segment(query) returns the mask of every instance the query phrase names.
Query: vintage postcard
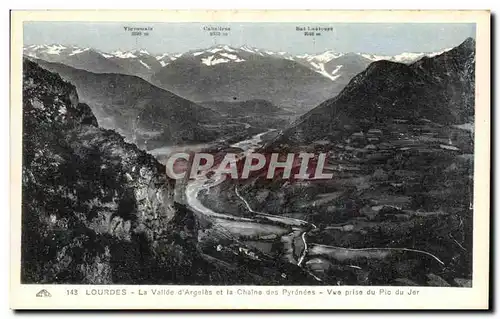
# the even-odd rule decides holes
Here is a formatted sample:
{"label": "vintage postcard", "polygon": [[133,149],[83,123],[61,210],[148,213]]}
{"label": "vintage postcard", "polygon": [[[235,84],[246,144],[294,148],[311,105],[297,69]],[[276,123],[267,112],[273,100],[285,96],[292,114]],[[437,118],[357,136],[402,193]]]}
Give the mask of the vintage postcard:
{"label": "vintage postcard", "polygon": [[11,16],[11,308],[22,309],[489,309],[490,79],[490,12],[478,11],[157,11],[12,11]]}

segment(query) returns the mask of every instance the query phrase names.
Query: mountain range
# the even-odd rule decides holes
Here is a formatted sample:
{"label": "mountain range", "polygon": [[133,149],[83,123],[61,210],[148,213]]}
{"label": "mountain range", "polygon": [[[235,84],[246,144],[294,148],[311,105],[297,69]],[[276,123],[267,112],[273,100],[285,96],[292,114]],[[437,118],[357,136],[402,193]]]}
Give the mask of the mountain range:
{"label": "mountain range", "polygon": [[285,52],[277,52],[246,46],[237,48],[224,45],[181,53],[171,53],[153,54],[145,50],[103,52],[95,49],[55,44],[51,45],[30,45],[23,48],[24,55],[50,62],[62,63],[75,68],[97,73],[118,73],[138,76],[160,87],[170,91],[184,98],[197,102],[214,100],[225,101],[242,101],[254,99],[265,99],[280,107],[303,113],[325,100],[336,96],[355,75],[362,71],[373,61],[384,60],[409,63],[426,56],[433,56],[442,52],[424,53],[404,53],[394,56],[385,56],[361,53],[337,53],[331,50],[316,54],[308,54],[296,55]]}
{"label": "mountain range", "polygon": [[434,52],[405,52],[395,55],[385,55],[364,53],[338,52],[331,50],[313,54],[308,53],[302,54],[293,54],[283,51],[273,51],[261,49],[245,45],[238,48],[225,45],[220,45],[200,50],[194,50],[182,53],[166,53],[154,54],[145,49],[141,49],[129,51],[123,50],[118,50],[106,52],[88,47],[84,48],[77,46],[66,46],[59,44],[34,44],[23,47],[23,53],[28,56],[45,60],[51,62],[61,62],[65,59],[67,64],[79,68],[75,65],[71,65],[73,59],[75,64],[78,59],[88,58],[85,53],[94,55],[99,55],[114,62],[119,65],[124,61],[132,62],[140,65],[154,73],[160,68],[169,64],[184,55],[188,55],[199,56],[205,53],[215,53],[220,52],[225,53],[220,57],[213,60],[216,62],[210,62],[209,59],[204,60],[204,64],[209,65],[214,65],[219,63],[238,62],[243,62],[236,59],[231,59],[230,52],[245,52],[262,56],[270,56],[297,61],[302,63],[317,71],[327,77],[331,77],[331,72],[326,73],[322,72],[322,65],[345,55],[357,55],[371,62],[382,60],[386,60],[404,63],[411,63],[425,56],[430,57],[438,55],[451,49],[449,48]]}

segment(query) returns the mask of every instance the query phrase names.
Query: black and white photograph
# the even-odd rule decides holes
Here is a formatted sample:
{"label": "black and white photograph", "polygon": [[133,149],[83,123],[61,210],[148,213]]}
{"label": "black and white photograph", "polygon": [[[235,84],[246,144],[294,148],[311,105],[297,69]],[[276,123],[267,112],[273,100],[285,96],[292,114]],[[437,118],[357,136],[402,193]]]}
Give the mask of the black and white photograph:
{"label": "black and white photograph", "polygon": [[475,213],[475,141],[477,104],[477,24],[470,22],[246,22],[187,22],[113,21],[24,21],[22,27],[22,133],[20,283],[30,285],[97,285],[91,294],[104,294],[115,285],[169,285],[248,287],[236,290],[239,295],[252,295],[268,287],[279,286],[279,293],[308,294],[307,287],[440,287],[470,289],[475,285],[473,277]]}

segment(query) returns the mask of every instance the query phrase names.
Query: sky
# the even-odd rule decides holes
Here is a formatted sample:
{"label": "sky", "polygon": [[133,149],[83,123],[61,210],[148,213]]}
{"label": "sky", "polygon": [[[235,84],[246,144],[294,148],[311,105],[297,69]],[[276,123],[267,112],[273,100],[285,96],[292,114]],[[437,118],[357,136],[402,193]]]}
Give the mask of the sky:
{"label": "sky", "polygon": [[[178,53],[210,47],[214,45],[225,44],[235,47],[246,45],[273,51],[285,51],[292,54],[317,53],[329,50],[337,52],[356,52],[385,55],[395,55],[404,52],[433,52],[458,45],[468,37],[475,37],[475,24],[427,23],[393,23],[389,24],[375,23],[209,23],[162,23],[72,22],[37,22],[24,22],[24,45],[39,44],[52,44],[73,45],[81,47],[90,47],[106,52],[121,50],[145,49],[152,53]],[[132,36],[131,31],[125,31],[124,27],[152,27],[148,36]],[[297,31],[297,27],[326,28],[330,31],[322,31],[320,35],[306,36],[303,31]],[[221,27],[230,28],[226,35],[212,36],[206,27]]]}

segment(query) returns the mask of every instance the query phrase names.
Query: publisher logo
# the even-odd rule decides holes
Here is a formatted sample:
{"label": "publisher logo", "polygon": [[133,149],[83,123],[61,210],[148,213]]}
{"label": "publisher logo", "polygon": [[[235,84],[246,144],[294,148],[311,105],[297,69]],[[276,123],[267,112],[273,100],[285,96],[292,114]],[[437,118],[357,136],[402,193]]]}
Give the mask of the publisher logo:
{"label": "publisher logo", "polygon": [[52,296],[47,290],[43,289],[39,291],[36,295],[36,297],[50,297]]}

